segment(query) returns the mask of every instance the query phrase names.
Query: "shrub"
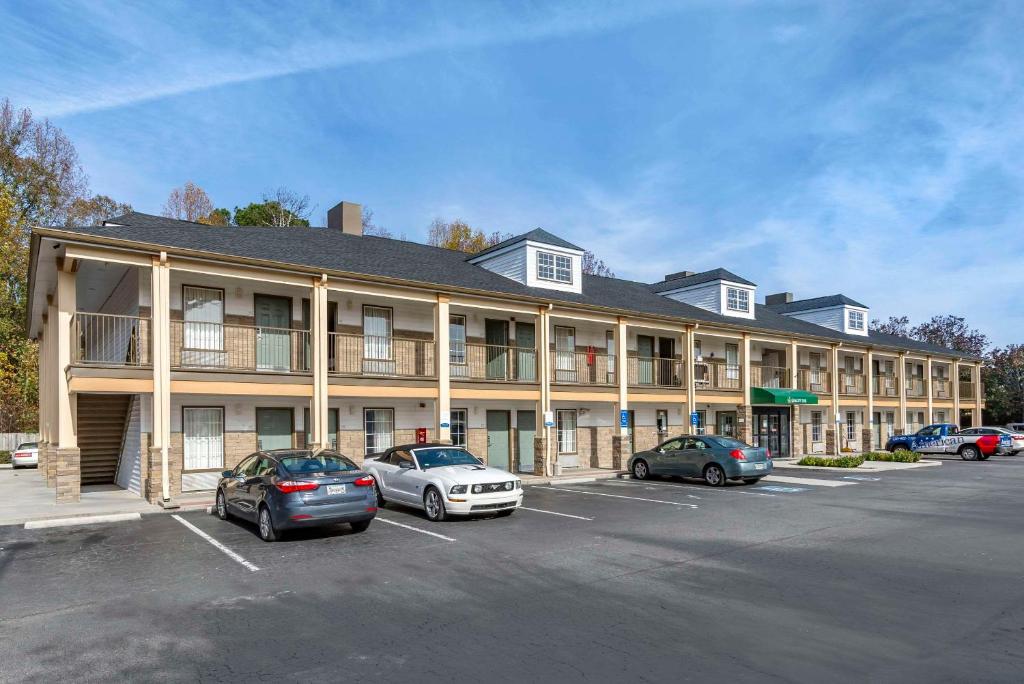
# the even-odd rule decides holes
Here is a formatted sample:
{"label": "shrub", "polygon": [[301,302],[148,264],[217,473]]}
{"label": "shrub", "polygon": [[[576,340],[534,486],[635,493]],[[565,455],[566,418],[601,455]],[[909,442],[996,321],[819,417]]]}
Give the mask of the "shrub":
{"label": "shrub", "polygon": [[807,456],[798,461],[797,465],[812,466],[834,467],[839,468],[854,468],[859,466],[865,461],[862,456],[819,457],[813,456]]}
{"label": "shrub", "polygon": [[0,451],[0,464],[6,464],[11,463],[11,457],[9,451]]}
{"label": "shrub", "polygon": [[915,452],[901,451],[895,452],[870,452],[863,454],[865,460],[870,461],[896,462],[903,463],[915,463],[921,460],[921,454]]}

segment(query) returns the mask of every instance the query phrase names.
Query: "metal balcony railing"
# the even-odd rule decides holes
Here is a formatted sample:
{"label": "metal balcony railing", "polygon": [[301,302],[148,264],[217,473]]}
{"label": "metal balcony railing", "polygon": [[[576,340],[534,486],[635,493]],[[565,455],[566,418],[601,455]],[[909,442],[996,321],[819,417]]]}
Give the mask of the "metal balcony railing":
{"label": "metal balcony railing", "polygon": [[650,357],[627,357],[628,386],[682,387],[686,378],[682,361],[670,358]]}
{"label": "metal balcony railing", "polygon": [[974,399],[975,395],[975,383],[968,381],[959,381],[959,393],[961,399]]}
{"label": "metal balcony railing", "polygon": [[555,384],[600,385],[616,385],[616,356],[594,351],[567,351],[557,350],[550,352],[551,382]]}
{"label": "metal balcony railing", "polygon": [[924,378],[916,377],[908,377],[905,382],[906,392],[906,396],[914,398],[922,398],[926,396],[925,387],[925,382]]}
{"label": "metal balcony railing", "polygon": [[934,399],[952,399],[952,385],[950,380],[942,378],[932,378],[932,394]]}
{"label": "metal balcony railing", "polygon": [[308,373],[310,369],[310,334],[307,330],[175,320],[170,322],[170,337],[171,367],[182,369],[218,369],[263,372]]}
{"label": "metal balcony railing", "polygon": [[71,318],[72,352],[72,365],[98,365],[143,367],[151,365],[151,351],[150,319],[144,317],[98,313],[76,312]]}
{"label": "metal balcony railing", "polygon": [[696,389],[738,390],[742,389],[742,373],[741,366],[737,364],[731,364],[708,362],[695,362],[694,367],[694,381]]}
{"label": "metal balcony railing", "polygon": [[508,345],[491,345],[487,344],[452,342],[449,349],[450,378],[454,379],[497,382],[538,382],[537,353],[535,349]]}
{"label": "metal balcony railing", "polygon": [[788,368],[769,366],[751,366],[751,384],[753,387],[772,388],[791,388],[791,383],[790,371]]}
{"label": "metal balcony railing", "polygon": [[896,374],[880,374],[872,376],[873,395],[880,397],[899,397],[899,383]]}
{"label": "metal balcony railing", "polygon": [[411,339],[343,333],[330,333],[328,344],[328,371],[330,375],[360,377],[390,377],[431,378],[436,377],[436,345],[434,339]]}
{"label": "metal balcony railing", "polygon": [[821,394],[827,394],[831,392],[831,374],[828,370],[823,368],[815,369],[805,369],[798,370],[798,389]]}
{"label": "metal balcony railing", "polygon": [[839,390],[840,394],[857,396],[866,394],[866,376],[861,373],[849,372],[844,370],[840,370],[839,375]]}

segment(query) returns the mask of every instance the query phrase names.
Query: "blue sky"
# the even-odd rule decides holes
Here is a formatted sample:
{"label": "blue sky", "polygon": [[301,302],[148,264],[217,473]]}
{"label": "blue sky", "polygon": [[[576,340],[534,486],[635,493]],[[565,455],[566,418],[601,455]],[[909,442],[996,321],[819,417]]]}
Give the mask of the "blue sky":
{"label": "blue sky", "polygon": [[379,225],[421,241],[433,217],[459,218],[488,231],[520,232],[541,226],[598,253],[619,276],[652,282],[668,272],[724,266],[759,284],[759,295],[790,289],[800,298],[842,292],[871,306],[873,317],[905,313],[918,321],[942,312],[964,315],[998,344],[1023,341],[1024,219],[1024,3],[550,2],[39,3],[10,0],[0,5],[0,95],[55,121],[76,143],[93,189],[157,214],[171,188],[191,179],[205,188],[218,206],[243,205],[280,185],[311,195],[316,223],[342,198],[370,206]]}

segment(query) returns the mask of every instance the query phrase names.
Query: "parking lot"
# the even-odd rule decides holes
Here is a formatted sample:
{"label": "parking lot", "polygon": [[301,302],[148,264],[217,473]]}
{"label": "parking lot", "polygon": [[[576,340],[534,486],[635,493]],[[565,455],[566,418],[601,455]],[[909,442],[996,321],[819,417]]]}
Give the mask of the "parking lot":
{"label": "parking lot", "polygon": [[765,679],[770,676],[794,680],[1018,680],[1024,665],[1024,544],[1020,544],[1024,458],[999,458],[986,462],[945,461],[942,467],[878,474],[785,471],[756,485],[712,489],[695,482],[619,480],[529,487],[521,510],[511,517],[431,523],[416,511],[388,505],[366,533],[353,534],[347,526],[293,534],[280,543],[265,544],[248,523],[224,522],[203,512],[153,515],[134,522],[52,529],[0,528],[0,617],[5,639],[3,681],[110,680],[212,681],[266,678],[311,681],[487,678],[496,681]]}

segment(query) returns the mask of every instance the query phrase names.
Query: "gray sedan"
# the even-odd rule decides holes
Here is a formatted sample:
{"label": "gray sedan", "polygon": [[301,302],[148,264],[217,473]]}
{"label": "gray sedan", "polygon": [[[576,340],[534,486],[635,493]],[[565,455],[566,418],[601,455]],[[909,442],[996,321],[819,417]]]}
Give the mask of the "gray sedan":
{"label": "gray sedan", "polygon": [[754,483],[772,472],[772,462],[767,449],[760,447],[754,447],[738,440],[722,436],[693,436],[685,435],[670,439],[651,450],[636,453],[629,460],[628,467],[634,478],[643,480],[656,475],[686,477],[701,477],[710,486],[724,486],[728,480],[741,480],[746,483]]}

